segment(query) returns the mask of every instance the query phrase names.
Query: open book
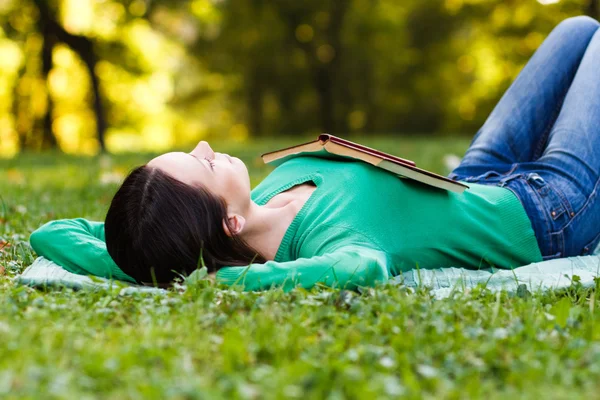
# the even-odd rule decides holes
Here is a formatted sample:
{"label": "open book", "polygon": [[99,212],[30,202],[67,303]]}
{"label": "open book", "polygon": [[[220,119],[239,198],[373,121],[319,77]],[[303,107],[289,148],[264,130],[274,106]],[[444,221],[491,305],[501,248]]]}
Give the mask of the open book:
{"label": "open book", "polygon": [[266,153],[261,156],[264,162],[276,166],[295,156],[306,155],[324,156],[329,154],[351,158],[368,163],[391,172],[399,176],[415,180],[428,185],[458,193],[462,193],[468,186],[462,183],[417,167],[413,161],[394,156],[344,139],[328,134],[320,134],[317,140]]}

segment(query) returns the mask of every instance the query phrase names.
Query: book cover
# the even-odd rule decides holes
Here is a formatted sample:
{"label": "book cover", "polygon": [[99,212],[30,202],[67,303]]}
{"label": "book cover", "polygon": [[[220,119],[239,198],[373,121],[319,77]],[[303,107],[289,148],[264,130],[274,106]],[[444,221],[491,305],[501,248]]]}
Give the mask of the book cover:
{"label": "book cover", "polygon": [[329,134],[320,134],[317,140],[266,153],[261,156],[265,163],[277,166],[291,158],[303,155],[326,157],[330,155],[345,157],[365,162],[393,173],[399,176],[415,180],[428,185],[458,193],[462,193],[468,186],[462,183],[417,167],[414,161],[402,158]]}

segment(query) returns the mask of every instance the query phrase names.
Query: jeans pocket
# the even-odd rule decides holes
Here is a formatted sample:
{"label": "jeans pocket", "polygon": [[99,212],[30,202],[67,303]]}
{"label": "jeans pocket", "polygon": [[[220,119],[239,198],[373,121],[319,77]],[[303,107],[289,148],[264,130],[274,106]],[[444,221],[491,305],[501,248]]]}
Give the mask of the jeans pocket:
{"label": "jeans pocket", "polygon": [[600,241],[600,233],[598,233],[591,241],[584,246],[582,250],[580,255],[585,256],[585,255],[589,255],[594,253],[598,244]]}
{"label": "jeans pocket", "polygon": [[529,184],[538,195],[551,220],[555,221],[558,229],[560,229],[569,222],[572,216],[570,212],[569,213],[570,206],[566,205],[564,196],[559,195],[558,190],[554,188],[551,184],[545,181],[541,176],[536,173],[528,173],[526,179]]}

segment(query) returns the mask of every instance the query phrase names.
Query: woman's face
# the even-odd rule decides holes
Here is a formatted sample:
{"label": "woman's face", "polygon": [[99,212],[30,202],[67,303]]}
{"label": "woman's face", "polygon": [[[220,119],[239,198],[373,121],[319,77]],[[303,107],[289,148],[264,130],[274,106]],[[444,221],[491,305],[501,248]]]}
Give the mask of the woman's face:
{"label": "woman's face", "polygon": [[147,165],[150,167],[159,169],[180,181],[191,186],[202,185],[214,194],[223,198],[232,212],[243,212],[250,202],[250,180],[246,166],[240,159],[221,153],[215,153],[206,141],[201,141],[190,153],[178,152],[166,153],[151,160]]}

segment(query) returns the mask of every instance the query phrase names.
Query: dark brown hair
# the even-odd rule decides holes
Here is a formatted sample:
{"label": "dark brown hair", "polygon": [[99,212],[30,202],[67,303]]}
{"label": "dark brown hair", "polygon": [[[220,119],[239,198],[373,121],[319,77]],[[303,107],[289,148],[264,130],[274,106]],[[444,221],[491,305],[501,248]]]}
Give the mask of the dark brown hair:
{"label": "dark brown hair", "polygon": [[224,266],[243,266],[253,262],[265,262],[264,258],[237,236],[228,237],[222,226],[222,221],[227,221],[227,210],[225,201],[202,186],[191,186],[177,180],[159,169],[142,166],[132,171],[114,196],[105,220],[105,233],[108,252],[120,269],[138,282],[149,283],[169,283],[180,274],[186,276],[200,266],[200,256],[210,273]]}

